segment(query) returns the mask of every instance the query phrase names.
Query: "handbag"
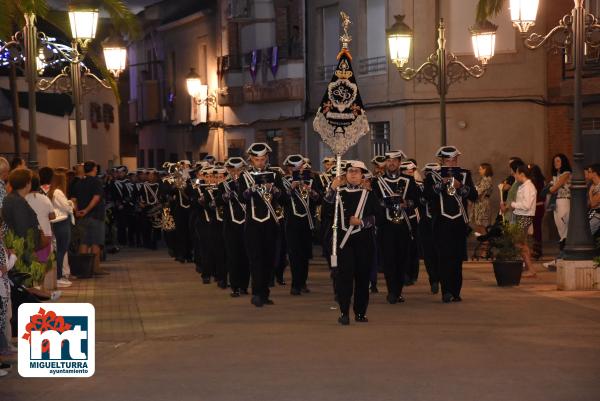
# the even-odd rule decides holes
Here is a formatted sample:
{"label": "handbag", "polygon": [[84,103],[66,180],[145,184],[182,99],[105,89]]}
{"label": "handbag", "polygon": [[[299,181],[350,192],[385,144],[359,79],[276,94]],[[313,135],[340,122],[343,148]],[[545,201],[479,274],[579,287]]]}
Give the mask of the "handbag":
{"label": "handbag", "polygon": [[549,193],[546,195],[545,202],[545,208],[546,212],[552,212],[556,209],[557,193],[553,194]]}

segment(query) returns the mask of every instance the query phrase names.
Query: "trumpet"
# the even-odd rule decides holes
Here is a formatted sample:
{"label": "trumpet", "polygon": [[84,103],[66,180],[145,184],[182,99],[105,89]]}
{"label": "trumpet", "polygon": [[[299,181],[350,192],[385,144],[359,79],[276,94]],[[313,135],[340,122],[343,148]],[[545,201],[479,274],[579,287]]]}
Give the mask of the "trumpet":
{"label": "trumpet", "polygon": [[448,182],[446,190],[448,195],[450,196],[454,196],[456,193],[456,189],[454,185],[455,183],[455,178],[453,175]]}

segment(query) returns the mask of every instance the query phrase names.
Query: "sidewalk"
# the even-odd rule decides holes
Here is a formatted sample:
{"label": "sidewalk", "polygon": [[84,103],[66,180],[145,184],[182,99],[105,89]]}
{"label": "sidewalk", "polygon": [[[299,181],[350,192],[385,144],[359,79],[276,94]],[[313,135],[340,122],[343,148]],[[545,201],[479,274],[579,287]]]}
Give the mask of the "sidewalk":
{"label": "sidewalk", "polygon": [[598,401],[600,392],[600,292],[556,292],[555,273],[539,271],[538,278],[524,280],[518,288],[498,288],[489,262],[466,262],[462,304],[441,304],[439,297],[429,294],[426,274],[422,268],[418,284],[405,290],[406,304],[387,305],[383,276],[378,280],[381,293],[372,296],[368,314],[370,323],[340,327],[336,322],[338,311],[334,303],[326,266],[319,263],[311,267],[310,282],[311,294],[291,298],[288,287],[275,287],[272,297],[276,305],[258,309],[251,306],[248,297],[233,299],[214,284],[203,285],[192,264],[174,263],[163,251],[127,250],[113,256],[106,266],[111,274],[102,278],[75,281],[73,286],[65,290],[61,302],[90,302],[95,305],[97,318],[97,356],[95,376],[89,379],[20,379],[15,365],[10,375],[0,379],[0,401],[68,400],[221,401],[318,400],[337,401],[414,400],[443,401]]}

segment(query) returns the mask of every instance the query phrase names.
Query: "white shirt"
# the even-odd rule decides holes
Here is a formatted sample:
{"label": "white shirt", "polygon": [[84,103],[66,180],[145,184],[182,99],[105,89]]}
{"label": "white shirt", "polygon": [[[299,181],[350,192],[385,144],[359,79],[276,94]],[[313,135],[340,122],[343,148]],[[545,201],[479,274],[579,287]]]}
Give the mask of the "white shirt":
{"label": "white shirt", "polygon": [[49,198],[45,195],[38,193],[29,193],[25,198],[31,207],[36,213],[40,226],[45,236],[52,236],[51,225],[49,215],[54,212],[54,207],[51,202]]}
{"label": "white shirt", "polygon": [[72,201],[68,200],[63,192],[59,189],[55,189],[53,196],[52,202],[56,216],[52,223],[60,222],[73,217],[73,205]]}
{"label": "white shirt", "polygon": [[526,181],[519,186],[516,197],[516,200],[511,203],[511,207],[514,209],[513,212],[514,215],[527,216],[535,216],[536,206],[537,191],[534,185],[528,178]]}

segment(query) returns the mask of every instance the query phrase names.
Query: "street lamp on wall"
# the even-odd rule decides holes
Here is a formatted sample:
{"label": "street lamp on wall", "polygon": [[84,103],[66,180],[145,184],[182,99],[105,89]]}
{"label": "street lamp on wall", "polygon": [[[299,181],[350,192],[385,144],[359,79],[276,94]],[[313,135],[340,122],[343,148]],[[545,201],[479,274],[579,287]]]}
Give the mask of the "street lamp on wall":
{"label": "street lamp on wall", "polygon": [[404,22],[405,16],[403,15],[396,15],[394,17],[396,21],[390,28],[386,30],[390,52],[390,58],[393,64],[398,68],[402,68],[409,62],[410,52],[412,43],[413,33],[410,27]]}
{"label": "street lamp on wall", "polygon": [[208,85],[203,85],[201,82],[200,76],[197,74],[194,68],[191,68],[190,71],[186,77],[186,85],[188,93],[195,101],[198,104],[205,104],[216,108],[216,96],[208,93]]}

